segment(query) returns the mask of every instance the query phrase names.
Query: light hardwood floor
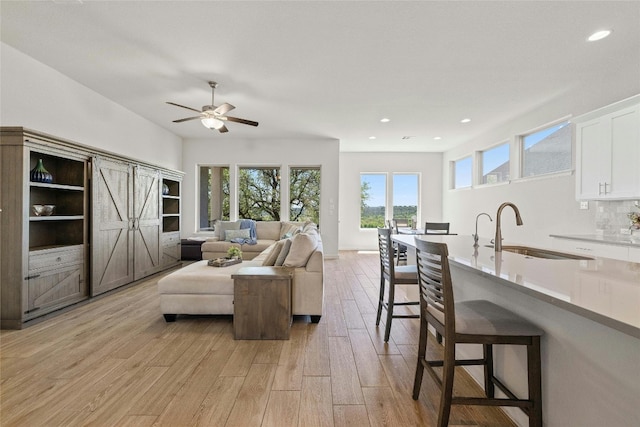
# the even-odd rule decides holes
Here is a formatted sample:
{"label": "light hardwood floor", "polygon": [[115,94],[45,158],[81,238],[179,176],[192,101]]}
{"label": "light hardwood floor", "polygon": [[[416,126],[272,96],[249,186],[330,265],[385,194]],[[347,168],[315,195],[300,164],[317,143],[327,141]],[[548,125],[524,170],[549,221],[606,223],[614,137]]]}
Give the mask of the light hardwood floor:
{"label": "light hardwood floor", "polygon": [[[0,337],[0,425],[5,426],[249,426],[430,426],[435,424],[439,395],[430,377],[425,375],[420,400],[411,399],[419,326],[417,319],[394,319],[390,342],[383,343],[384,326],[375,327],[379,272],[378,255],[341,251],[340,260],[326,260],[324,315],[318,325],[303,317],[295,319],[289,341],[234,341],[231,317],[179,317],[175,323],[166,323],[160,313],[156,285],[159,276],[21,331],[2,331]],[[450,425],[511,426],[511,422],[498,408],[454,407]],[[456,390],[481,389],[461,370],[456,385]]]}

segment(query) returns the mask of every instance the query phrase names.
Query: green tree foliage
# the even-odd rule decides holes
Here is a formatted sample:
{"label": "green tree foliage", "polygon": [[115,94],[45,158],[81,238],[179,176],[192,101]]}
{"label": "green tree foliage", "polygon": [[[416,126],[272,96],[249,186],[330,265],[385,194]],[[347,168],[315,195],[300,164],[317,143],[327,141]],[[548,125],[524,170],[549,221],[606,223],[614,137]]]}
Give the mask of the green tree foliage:
{"label": "green tree foliage", "polygon": [[290,221],[298,221],[309,220],[319,225],[320,184],[320,170],[316,168],[292,168],[290,171]]}
{"label": "green tree foliage", "polygon": [[239,171],[239,199],[238,212],[240,218],[257,220],[262,221],[280,221],[280,172],[279,168],[241,168]]}

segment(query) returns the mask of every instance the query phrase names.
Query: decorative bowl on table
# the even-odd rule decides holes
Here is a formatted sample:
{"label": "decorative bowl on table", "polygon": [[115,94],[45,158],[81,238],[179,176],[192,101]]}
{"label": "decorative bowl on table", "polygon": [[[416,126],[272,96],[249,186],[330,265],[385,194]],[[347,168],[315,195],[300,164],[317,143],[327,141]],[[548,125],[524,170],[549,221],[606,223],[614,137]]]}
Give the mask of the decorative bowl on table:
{"label": "decorative bowl on table", "polygon": [[53,214],[55,207],[55,205],[49,205],[35,204],[33,205],[32,206],[32,210],[35,216],[49,216]]}

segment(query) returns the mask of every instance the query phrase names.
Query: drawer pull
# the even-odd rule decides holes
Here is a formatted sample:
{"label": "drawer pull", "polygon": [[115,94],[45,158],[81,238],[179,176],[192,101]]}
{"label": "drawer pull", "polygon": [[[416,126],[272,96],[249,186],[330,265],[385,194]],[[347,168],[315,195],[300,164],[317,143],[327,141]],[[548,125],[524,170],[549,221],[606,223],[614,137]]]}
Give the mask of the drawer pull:
{"label": "drawer pull", "polygon": [[29,280],[34,279],[40,277],[40,274],[37,274],[33,275],[25,277],[25,280]]}

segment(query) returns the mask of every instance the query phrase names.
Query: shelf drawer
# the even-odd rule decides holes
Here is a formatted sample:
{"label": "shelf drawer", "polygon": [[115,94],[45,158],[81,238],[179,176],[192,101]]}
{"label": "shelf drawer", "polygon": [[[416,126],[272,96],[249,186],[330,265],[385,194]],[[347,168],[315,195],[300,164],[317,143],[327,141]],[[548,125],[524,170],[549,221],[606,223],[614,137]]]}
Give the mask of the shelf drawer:
{"label": "shelf drawer", "polygon": [[181,240],[180,239],[180,234],[177,232],[173,232],[171,233],[162,233],[161,241],[161,245],[164,246],[169,246],[178,244]]}
{"label": "shelf drawer", "polygon": [[63,266],[76,264],[84,262],[84,247],[81,245],[73,245],[75,246],[62,247],[29,252],[29,272],[45,269],[58,268]]}

